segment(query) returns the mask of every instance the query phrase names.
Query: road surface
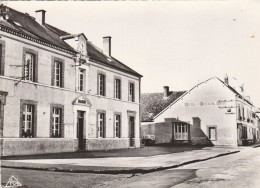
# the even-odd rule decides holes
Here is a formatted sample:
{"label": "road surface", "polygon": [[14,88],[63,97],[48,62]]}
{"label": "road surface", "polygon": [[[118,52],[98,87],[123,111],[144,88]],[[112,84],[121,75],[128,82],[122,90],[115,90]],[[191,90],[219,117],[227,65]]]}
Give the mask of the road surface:
{"label": "road surface", "polygon": [[209,160],[195,163],[178,168],[165,170],[146,174],[118,174],[120,175],[104,174],[78,173],[69,173],[45,171],[29,170],[16,169],[2,168],[2,182],[6,183],[11,175],[13,175],[18,178],[24,187],[36,188],[40,187],[49,188],[74,188],[87,188],[91,187],[100,188],[140,188],[138,187],[147,188],[168,188],[172,187],[177,188],[224,188],[228,187],[241,188],[260,188],[260,147],[256,148],[241,148],[241,152],[235,154],[224,156]]}

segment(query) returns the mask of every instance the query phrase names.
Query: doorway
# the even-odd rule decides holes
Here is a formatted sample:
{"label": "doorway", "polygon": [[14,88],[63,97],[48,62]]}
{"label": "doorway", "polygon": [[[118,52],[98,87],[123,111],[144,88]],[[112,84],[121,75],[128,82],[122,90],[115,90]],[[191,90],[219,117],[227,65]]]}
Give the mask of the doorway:
{"label": "doorway", "polygon": [[133,116],[129,116],[129,138],[130,144],[129,142],[130,147],[136,146],[135,145],[134,139],[135,137],[135,117]]}
{"label": "doorway", "polygon": [[78,146],[79,150],[85,150],[84,136],[83,132],[84,134],[84,128],[85,116],[85,112],[83,111],[77,111],[77,130]]}

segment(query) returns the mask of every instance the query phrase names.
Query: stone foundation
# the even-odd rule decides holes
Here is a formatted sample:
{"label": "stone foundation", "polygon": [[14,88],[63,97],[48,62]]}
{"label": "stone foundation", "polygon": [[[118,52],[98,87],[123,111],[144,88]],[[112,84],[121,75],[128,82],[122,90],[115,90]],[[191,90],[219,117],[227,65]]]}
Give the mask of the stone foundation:
{"label": "stone foundation", "polygon": [[[86,142],[86,149],[87,151],[100,150],[107,150],[118,149],[129,148],[130,146],[130,142],[129,138],[100,138],[102,139],[96,138],[92,138],[94,139],[87,139]],[[134,147],[140,147],[140,140],[139,138],[137,139],[138,138],[134,139],[135,145]]]}
{"label": "stone foundation", "polygon": [[48,153],[49,153],[72,152],[77,150],[78,148],[78,141],[73,139],[59,138],[3,138],[5,139],[1,139],[3,152],[1,154],[2,156],[21,155],[41,154]]}

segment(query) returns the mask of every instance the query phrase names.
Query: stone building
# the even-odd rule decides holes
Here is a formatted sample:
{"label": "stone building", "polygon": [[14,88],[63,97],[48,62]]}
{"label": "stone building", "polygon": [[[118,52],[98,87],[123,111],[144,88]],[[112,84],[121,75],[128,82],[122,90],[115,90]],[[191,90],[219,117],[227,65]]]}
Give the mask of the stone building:
{"label": "stone building", "polygon": [[252,143],[259,141],[259,119],[256,113],[256,109],[248,97],[243,96],[243,93],[239,92],[229,85],[227,77],[224,82],[215,76],[195,86],[191,89],[187,91],[158,113],[152,118],[152,122],[147,123],[142,121],[141,130],[141,135],[146,134],[155,134],[158,143],[187,143],[195,145],[197,144],[234,146]]}
{"label": "stone building", "polygon": [[103,37],[103,51],[89,41],[84,34],[70,34],[46,23],[45,17],[46,11],[38,9],[35,18],[28,14],[19,12],[1,4],[0,11],[0,108],[1,155],[14,155],[74,151],[79,150],[102,150],[135,147],[140,147],[139,131],[140,125],[139,111],[140,83],[142,76],[116,59],[111,55],[111,37]]}

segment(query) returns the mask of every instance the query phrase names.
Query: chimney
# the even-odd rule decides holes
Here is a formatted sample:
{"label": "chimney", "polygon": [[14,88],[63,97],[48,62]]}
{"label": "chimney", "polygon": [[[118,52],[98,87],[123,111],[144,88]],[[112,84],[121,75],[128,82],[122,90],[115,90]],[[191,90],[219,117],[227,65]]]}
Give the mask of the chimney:
{"label": "chimney", "polygon": [[224,83],[227,85],[229,85],[228,77],[226,73],[224,80]]}
{"label": "chimney", "polygon": [[45,15],[46,11],[42,9],[41,10],[37,10],[35,11],[36,13],[36,20],[39,24],[44,25],[45,23]]}
{"label": "chimney", "polygon": [[103,37],[103,51],[106,55],[111,56],[111,37],[109,36],[105,36],[107,37]]}
{"label": "chimney", "polygon": [[169,86],[164,86],[164,94],[163,98],[166,99],[168,98],[169,92]]}

